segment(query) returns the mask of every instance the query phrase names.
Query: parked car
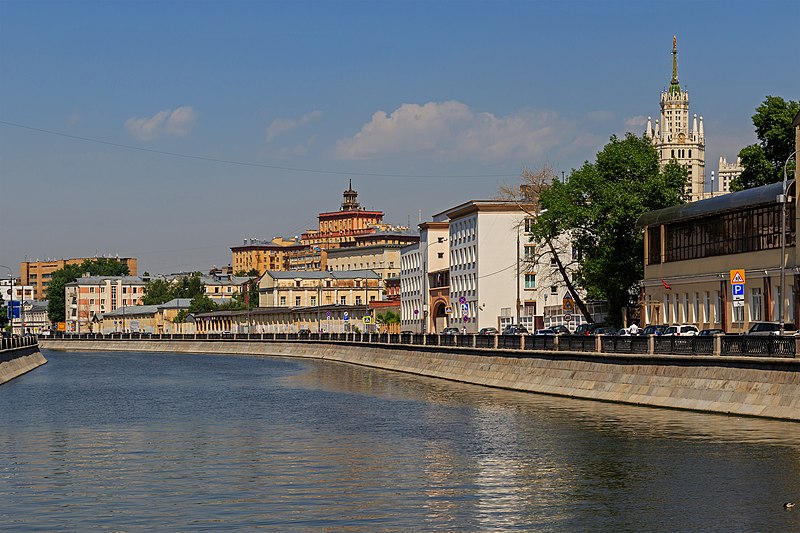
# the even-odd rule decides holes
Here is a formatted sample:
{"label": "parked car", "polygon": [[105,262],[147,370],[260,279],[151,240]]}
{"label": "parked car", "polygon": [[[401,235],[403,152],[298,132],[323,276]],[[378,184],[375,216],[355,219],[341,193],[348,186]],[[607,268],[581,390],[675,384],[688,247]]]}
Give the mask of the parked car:
{"label": "parked car", "polygon": [[459,328],[455,327],[449,327],[443,329],[440,334],[443,335],[456,335],[460,334],[460,332]]}
{"label": "parked car", "polygon": [[712,328],[714,329],[705,329],[701,330],[698,334],[698,336],[705,336],[724,335],[725,333],[722,329],[716,328]]}
{"label": "parked car", "polygon": [[590,324],[586,323],[578,326],[574,334],[577,335],[594,335],[597,329],[605,326],[605,323],[592,323]]}
{"label": "parked car", "polygon": [[554,330],[549,328],[544,328],[546,329],[541,329],[535,330],[534,335],[541,336],[555,336],[556,334]]}
{"label": "parked car", "polygon": [[647,325],[642,331],[641,335],[662,335],[668,327],[667,325]]}
{"label": "parked car", "polygon": [[563,325],[554,325],[556,326],[552,326],[548,329],[552,329],[554,331],[556,335],[560,335],[564,334],[567,335],[571,334],[571,332],[567,326]]}
{"label": "parked car", "polygon": [[696,336],[699,332],[698,328],[693,325],[674,325],[669,327],[661,334],[664,336]]}
{"label": "parked car", "polygon": [[301,335],[309,335],[311,334],[311,330],[308,328],[302,328],[298,330],[298,334]]}
{"label": "parked car", "polygon": [[597,335],[617,335],[618,329],[614,327],[610,326],[597,327],[592,334]]}
{"label": "parked car", "polygon": [[507,326],[502,333],[504,335],[526,335],[530,333],[525,326],[512,324]]}
{"label": "parked car", "polygon": [[480,329],[478,333],[480,335],[496,335],[499,333],[497,329],[493,327],[487,327]]}
{"label": "parked car", "polygon": [[[761,336],[768,335],[780,335],[780,322],[753,322],[746,335],[757,335]],[[791,323],[784,323],[784,332],[791,335],[795,333],[796,329],[795,325]]]}
{"label": "parked car", "polygon": [[413,331],[409,330],[404,330],[399,333],[402,335],[412,335],[413,333]]}

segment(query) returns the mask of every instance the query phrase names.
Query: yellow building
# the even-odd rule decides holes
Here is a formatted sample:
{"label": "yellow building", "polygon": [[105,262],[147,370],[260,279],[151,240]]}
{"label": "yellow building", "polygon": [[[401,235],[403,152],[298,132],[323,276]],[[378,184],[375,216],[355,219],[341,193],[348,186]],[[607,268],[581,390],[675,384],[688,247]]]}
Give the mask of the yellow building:
{"label": "yellow building", "polygon": [[371,270],[352,270],[348,271],[328,271],[266,272],[259,282],[259,307],[316,307],[322,305],[363,306],[372,301],[377,301],[383,299],[383,283],[378,274]]}
{"label": "yellow building", "polygon": [[93,332],[106,334],[120,332],[168,334],[173,333],[194,333],[194,323],[176,324],[174,320],[180,311],[188,309],[191,299],[174,299],[163,304],[157,305],[147,305],[123,307],[110,312],[98,315],[94,318],[92,328]]}
{"label": "yellow building", "polygon": [[307,246],[297,242],[277,238],[270,242],[253,239],[245,239],[242,246],[231,247],[232,257],[232,267],[234,272],[243,272],[247,273],[255,270],[261,275],[268,270],[280,271],[290,269],[289,257],[298,252],[308,250]]}

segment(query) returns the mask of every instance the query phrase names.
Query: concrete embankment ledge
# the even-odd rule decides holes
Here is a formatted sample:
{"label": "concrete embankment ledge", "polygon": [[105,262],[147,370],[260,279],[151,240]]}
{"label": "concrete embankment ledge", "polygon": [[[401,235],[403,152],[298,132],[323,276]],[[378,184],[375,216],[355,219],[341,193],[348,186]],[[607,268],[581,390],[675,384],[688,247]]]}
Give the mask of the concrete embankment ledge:
{"label": "concrete embankment ledge", "polygon": [[385,345],[327,341],[289,342],[173,340],[53,340],[40,341],[42,348],[69,351],[91,350],[225,354],[316,358],[506,389],[612,402],[800,421],[800,360],[781,358],[657,355],[621,355],[571,352],[545,352],[466,348]]}
{"label": "concrete embankment ledge", "polygon": [[0,385],[33,370],[46,363],[48,363],[39,350],[38,345],[30,345],[0,350]]}

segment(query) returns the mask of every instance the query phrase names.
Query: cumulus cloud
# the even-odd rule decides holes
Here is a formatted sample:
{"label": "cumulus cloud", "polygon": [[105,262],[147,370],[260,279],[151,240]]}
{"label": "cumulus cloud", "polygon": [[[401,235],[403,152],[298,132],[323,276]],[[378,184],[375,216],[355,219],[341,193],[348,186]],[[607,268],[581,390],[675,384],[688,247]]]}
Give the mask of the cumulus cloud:
{"label": "cumulus cloud", "polygon": [[390,113],[379,111],[352,137],[338,140],[334,155],[343,159],[364,159],[412,154],[446,160],[457,159],[489,162],[512,158],[525,158],[538,157],[561,141],[564,129],[562,120],[556,113],[524,110],[502,118],[487,112],[476,112],[460,101],[430,102],[421,105],[406,103]]}
{"label": "cumulus cloud", "polygon": [[305,114],[297,119],[289,118],[278,118],[273,120],[266,129],[267,141],[268,143],[272,143],[275,139],[275,138],[300,126],[321,118],[323,114],[322,111],[316,110]]}
{"label": "cumulus cloud", "polygon": [[190,106],[182,106],[172,110],[164,110],[160,111],[151,117],[132,117],[125,122],[125,128],[131,135],[140,140],[145,141],[152,140],[162,135],[185,136],[190,132],[194,125],[195,121],[195,110]]}
{"label": "cumulus cloud", "polygon": [[647,122],[647,118],[643,115],[638,115],[629,118],[625,120],[625,126],[628,128],[634,128],[643,129]]}

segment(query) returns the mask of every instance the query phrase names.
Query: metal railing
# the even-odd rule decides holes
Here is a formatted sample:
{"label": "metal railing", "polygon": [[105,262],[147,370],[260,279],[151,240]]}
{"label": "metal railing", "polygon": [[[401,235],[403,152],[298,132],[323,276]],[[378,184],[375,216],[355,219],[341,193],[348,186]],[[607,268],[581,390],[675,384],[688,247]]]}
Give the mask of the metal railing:
{"label": "metal railing", "polygon": [[[132,333],[94,334],[90,333],[74,334],[57,333],[49,338],[69,340],[93,339],[102,340],[167,340],[178,341],[211,340],[243,342],[284,341],[313,342],[338,342],[372,344],[439,347],[450,349],[462,348],[484,350],[559,352],[585,352],[615,354],[632,354],[770,357],[795,358],[797,339],[793,336],[750,336],[746,335],[696,336],[637,336],[523,335],[465,335],[362,333],[273,333],[251,334],[212,333],[200,334],[166,334]],[[2,339],[2,349],[32,345],[38,343],[35,337]]]}
{"label": "metal railing", "polygon": [[0,351],[14,350],[38,345],[38,341],[37,337],[28,335],[30,336],[24,336],[0,337]]}

